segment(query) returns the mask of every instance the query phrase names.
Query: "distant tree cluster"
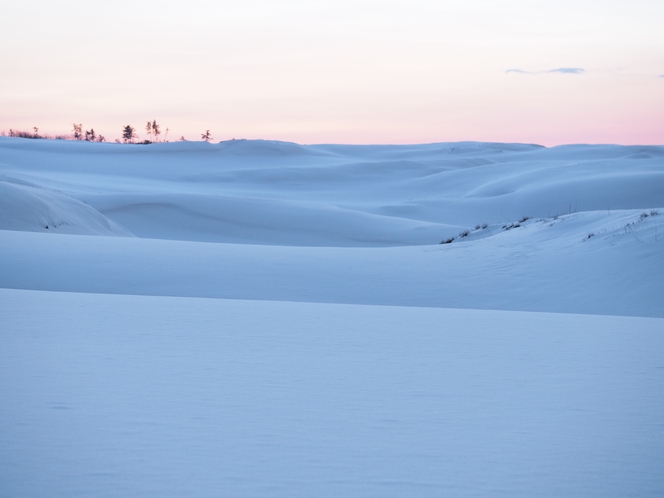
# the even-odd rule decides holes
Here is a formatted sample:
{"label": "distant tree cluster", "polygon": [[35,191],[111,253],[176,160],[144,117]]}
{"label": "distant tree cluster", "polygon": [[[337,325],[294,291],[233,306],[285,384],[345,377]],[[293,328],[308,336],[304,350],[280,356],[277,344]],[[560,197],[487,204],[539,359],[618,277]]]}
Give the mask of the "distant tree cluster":
{"label": "distant tree cluster", "polygon": [[73,140],[81,140],[90,141],[105,142],[106,141],[103,135],[97,135],[93,128],[83,131],[82,124],[73,123]]}
{"label": "distant tree cluster", "polygon": [[[82,123],[73,123],[72,128],[72,133],[68,135],[57,135],[53,136],[44,134],[40,135],[38,127],[34,127],[32,132],[10,129],[8,133],[1,131],[0,136],[4,136],[35,139],[53,139],[98,142],[106,142],[105,136],[96,133],[94,129],[84,130]],[[115,143],[136,144],[148,144],[162,142],[168,142],[169,127],[165,129],[163,139],[160,138],[162,132],[160,126],[155,119],[146,123],[145,130],[149,138],[141,142],[134,126],[127,125],[122,128],[122,140],[116,139]],[[201,136],[202,140],[209,142],[213,139],[210,130],[206,130]],[[179,140],[186,141],[185,137],[181,136]]]}

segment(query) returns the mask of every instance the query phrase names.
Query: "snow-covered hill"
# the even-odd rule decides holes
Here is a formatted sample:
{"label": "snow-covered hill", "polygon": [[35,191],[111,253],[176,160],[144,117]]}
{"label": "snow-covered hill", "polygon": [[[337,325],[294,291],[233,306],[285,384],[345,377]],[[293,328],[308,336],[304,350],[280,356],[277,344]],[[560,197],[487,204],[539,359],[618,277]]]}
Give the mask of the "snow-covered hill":
{"label": "snow-covered hill", "polygon": [[[0,286],[13,288],[344,303],[500,309],[653,316],[664,317],[664,280],[652,277],[664,271],[664,147],[574,146],[547,148],[531,145],[468,143],[392,146],[300,145],[280,142],[237,140],[215,144],[180,142],[142,146],[1,138],[0,143],[0,228],[0,245],[7,267],[0,275]],[[130,239],[52,237],[68,232],[107,235],[137,235]],[[45,234],[19,234],[17,230],[40,231]]]}
{"label": "snow-covered hill", "polygon": [[0,496],[510,496],[663,496],[664,405],[662,399],[664,332],[664,148],[578,145],[547,148],[534,145],[465,143],[394,146],[302,145],[280,142],[237,140],[217,144],[178,142],[144,146],[0,138],[0,448]]}
{"label": "snow-covered hill", "polygon": [[523,217],[540,218],[576,212],[658,208],[664,204],[664,147],[566,146],[549,149],[531,145],[465,143],[412,146],[305,146],[279,142],[238,140],[217,144],[181,142],[138,146],[2,138],[0,142],[0,172],[9,177],[59,191],[84,202],[140,237],[198,241],[301,246],[390,246],[435,244],[475,225],[514,223]]}

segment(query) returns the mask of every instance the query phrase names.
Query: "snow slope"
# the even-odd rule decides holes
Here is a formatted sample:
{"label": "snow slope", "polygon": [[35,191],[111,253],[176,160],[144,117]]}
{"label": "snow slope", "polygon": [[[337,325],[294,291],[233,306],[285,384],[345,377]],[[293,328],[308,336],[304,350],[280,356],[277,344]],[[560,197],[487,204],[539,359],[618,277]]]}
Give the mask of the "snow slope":
{"label": "snow slope", "polygon": [[83,496],[664,496],[664,405],[661,394],[664,371],[664,147],[564,146],[549,149],[533,145],[466,143],[401,146],[301,145],[281,142],[240,140],[214,144],[182,142],[141,146],[0,138],[0,461],[0,497]]}
{"label": "snow slope", "polygon": [[310,146],[268,141],[233,141],[216,144],[180,142],[142,146],[15,139],[0,139],[0,172],[13,178],[56,189],[86,203],[140,237],[197,241],[306,246],[390,246],[435,244],[479,223],[502,224],[519,220],[522,216],[547,217],[575,212],[657,208],[664,205],[664,147],[566,146],[549,149],[531,145],[470,143],[409,146]]}
{"label": "snow slope", "polygon": [[[0,184],[13,193],[0,199],[0,229],[0,244],[7,267],[0,275],[0,286],[13,288],[274,300],[523,310],[651,316],[663,317],[664,284],[651,276],[664,272],[660,207],[664,205],[664,147],[564,146],[549,149],[533,145],[468,143],[398,146],[301,145],[279,142],[238,140],[216,144],[179,142],[144,146],[0,138]],[[52,232],[139,236],[114,240],[51,237]],[[21,234],[19,230],[49,232],[49,236]]]}
{"label": "snow slope", "polygon": [[664,319],[534,313],[152,297],[0,290],[0,344],[0,496],[180,497],[245,496],[388,497],[392,496],[525,497],[657,497],[664,493],[664,399],[661,395],[664,378]]}
{"label": "snow slope", "polygon": [[121,236],[131,236],[130,232],[104,216],[93,208],[82,202],[53,190],[0,176],[0,230],[46,231],[50,230],[58,233]]}
{"label": "snow slope", "polygon": [[640,211],[614,211],[609,215],[604,212],[578,213],[544,221],[530,220],[518,228],[503,230],[499,227],[473,232],[473,240],[442,245],[378,248],[300,247],[203,243],[132,238],[76,237],[19,232],[0,232],[0,251],[7,266],[0,276],[0,287],[64,291],[344,303],[544,311],[664,317],[664,279],[654,277],[664,273],[663,241],[664,215],[641,217]]}

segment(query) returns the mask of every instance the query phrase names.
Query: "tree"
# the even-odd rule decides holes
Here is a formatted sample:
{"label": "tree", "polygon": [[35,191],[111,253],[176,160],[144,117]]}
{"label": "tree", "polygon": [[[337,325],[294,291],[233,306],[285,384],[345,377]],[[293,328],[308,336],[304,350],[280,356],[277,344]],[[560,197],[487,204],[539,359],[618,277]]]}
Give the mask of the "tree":
{"label": "tree", "polygon": [[[185,137],[183,136],[181,136],[179,140],[182,141],[186,141]],[[11,130],[10,131],[11,133]]]}
{"label": "tree", "polygon": [[202,134],[201,135],[202,139],[207,142],[208,142],[213,139],[210,133],[210,130],[206,130],[206,133]]}
{"label": "tree", "polygon": [[106,140],[104,136],[100,134],[98,137],[97,141],[100,142],[106,142]]}
{"label": "tree", "polygon": [[123,132],[122,136],[124,143],[134,143],[134,139],[138,138],[135,132],[135,129],[129,125],[128,125],[123,128]]}
{"label": "tree", "polygon": [[74,140],[81,140],[82,138],[82,124],[77,124],[75,123],[73,124]]}
{"label": "tree", "polygon": [[165,142],[169,142],[168,141],[169,128],[167,127],[165,131]]}
{"label": "tree", "polygon": [[161,133],[160,131],[160,127],[157,123],[155,119],[152,124],[152,128],[156,142],[158,142],[158,137]]}
{"label": "tree", "polygon": [[95,141],[96,137],[96,134],[93,128],[90,129],[92,130],[87,131],[86,129],[85,134],[85,141]]}
{"label": "tree", "polygon": [[34,133],[34,138],[40,138],[38,134],[38,127],[33,127]]}
{"label": "tree", "polygon": [[147,133],[148,133],[151,138],[151,139],[152,142],[152,137],[151,137],[152,133],[152,123],[149,121],[148,121],[145,128]]}

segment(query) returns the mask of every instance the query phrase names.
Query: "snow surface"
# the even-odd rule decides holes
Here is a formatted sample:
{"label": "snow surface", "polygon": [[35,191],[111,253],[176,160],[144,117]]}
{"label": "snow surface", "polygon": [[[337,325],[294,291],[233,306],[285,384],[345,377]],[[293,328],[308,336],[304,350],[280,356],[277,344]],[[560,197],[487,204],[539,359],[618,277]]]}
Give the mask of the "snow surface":
{"label": "snow surface", "polygon": [[238,140],[216,144],[181,142],[141,146],[0,138],[0,492],[0,496],[656,496],[664,495],[664,363],[664,147],[566,146],[551,148],[519,144],[464,143],[403,146],[302,145],[279,142]]}
{"label": "snow surface", "polygon": [[3,318],[0,354],[0,479],[2,496],[174,497],[179,496],[459,496],[588,497],[661,496],[664,489],[664,396],[664,319],[402,307],[365,306],[0,290],[0,308]]}

